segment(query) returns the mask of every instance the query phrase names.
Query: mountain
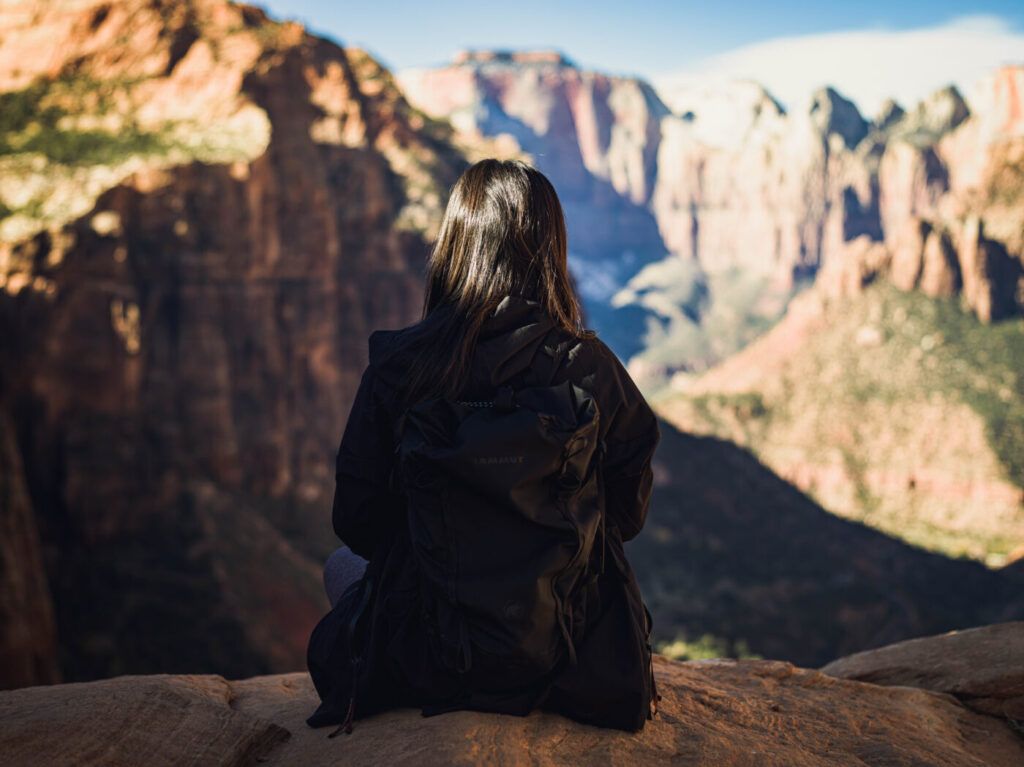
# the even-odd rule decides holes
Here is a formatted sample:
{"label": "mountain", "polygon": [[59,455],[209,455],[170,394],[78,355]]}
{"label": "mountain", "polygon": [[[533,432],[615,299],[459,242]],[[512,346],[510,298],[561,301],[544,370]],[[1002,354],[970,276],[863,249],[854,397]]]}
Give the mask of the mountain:
{"label": "mountain", "polygon": [[818,288],[794,300],[785,319],[763,338],[704,375],[683,382],[651,403],[678,428],[731,440],[752,450],[764,463],[808,493],[829,510],[931,550],[982,560],[995,567],[1024,556],[1024,393],[1024,328],[1019,320],[984,326],[954,298],[930,298],[917,291],[904,292],[883,280],[853,297],[828,297]]}
{"label": "mountain", "polygon": [[301,667],[310,630],[327,607],[320,581],[321,562],[337,542],[329,526],[334,454],[366,360],[370,331],[415,322],[422,297],[422,268],[448,192],[467,161],[449,142],[451,130],[410,108],[387,71],[365,53],[310,35],[299,24],[273,22],[258,8],[211,0],[169,2],[64,0],[0,5],[0,327],[0,510],[3,577],[0,652],[4,685],[75,679],[130,672],[212,670],[239,675]]}
{"label": "mountain", "polygon": [[943,90],[908,114],[891,106],[857,147],[877,159],[874,179],[882,239],[861,235],[841,244],[819,271],[813,288],[792,302],[784,319],[764,337],[701,376],[679,376],[655,398],[660,412],[680,428],[736,441],[832,511],[873,526],[928,549],[983,560],[996,567],[1024,556],[1024,378],[1024,326],[1019,318],[1024,301],[1024,118],[1020,108],[1024,68],[1006,67],[984,82],[976,113],[971,115],[955,90]]}
{"label": "mountain", "polygon": [[399,83],[411,102],[433,117],[449,121],[461,136],[507,137],[515,142],[554,183],[567,217],[571,267],[594,325],[603,328],[607,342],[623,357],[635,352],[643,326],[643,312],[613,312],[608,302],[615,291],[642,266],[664,257],[665,249],[656,221],[647,205],[652,193],[661,119],[669,112],[650,86],[636,79],[609,76],[581,69],[559,53],[547,51],[517,53],[465,50],[447,67],[435,70],[411,70],[398,74]]}
{"label": "mountain", "polygon": [[[974,246],[961,243],[974,232],[983,246],[968,268],[963,290],[970,306],[985,320],[1019,314],[1023,301],[1015,296],[1020,248],[1019,209],[1014,198],[973,199],[972,192],[985,173],[1013,173],[1018,151],[1005,144],[1020,132],[1020,96],[1024,67],[1005,67],[982,84],[973,111],[954,88],[943,89],[908,112],[891,103],[872,121],[833,88],[822,88],[787,113],[763,87],[749,81],[711,88],[695,84],[659,94],[640,80],[610,77],[576,67],[558,53],[508,53],[463,52],[450,66],[398,75],[411,101],[436,118],[449,120],[461,133],[514,136],[565,198],[574,267],[590,310],[612,346],[651,391],[677,371],[702,371],[758,337],[781,317],[789,300],[827,267],[837,274],[872,267],[856,254],[879,242],[892,252],[915,221],[925,222],[943,243],[943,254]],[[943,281],[931,269],[928,286]]]}

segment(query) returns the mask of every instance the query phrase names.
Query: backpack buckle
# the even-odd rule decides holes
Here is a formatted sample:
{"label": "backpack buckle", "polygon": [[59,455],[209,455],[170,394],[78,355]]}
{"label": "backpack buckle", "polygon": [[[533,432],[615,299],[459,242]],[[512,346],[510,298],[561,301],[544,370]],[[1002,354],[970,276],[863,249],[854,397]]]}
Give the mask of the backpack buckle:
{"label": "backpack buckle", "polygon": [[494,408],[499,411],[510,411],[516,409],[515,392],[510,386],[502,386],[497,391],[494,400]]}

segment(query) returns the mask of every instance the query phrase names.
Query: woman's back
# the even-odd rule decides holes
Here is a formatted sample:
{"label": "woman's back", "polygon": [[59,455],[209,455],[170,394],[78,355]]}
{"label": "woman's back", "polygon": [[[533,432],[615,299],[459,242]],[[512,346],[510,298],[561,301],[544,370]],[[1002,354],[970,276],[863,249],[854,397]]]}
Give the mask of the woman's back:
{"label": "woman's back", "polygon": [[[600,414],[600,435],[607,449],[606,478],[614,495],[622,479],[643,473],[661,437],[656,416],[615,354],[597,337],[579,338],[555,324],[536,301],[507,295],[484,323],[474,348],[466,383],[458,398],[465,400],[489,400],[499,386],[571,382],[594,395]],[[374,400],[384,413],[383,420],[395,424],[401,414],[397,394],[407,372],[409,359],[438,320],[431,317],[400,331],[377,331],[370,338],[370,368],[367,373],[375,378]],[[610,522],[618,527],[625,541],[632,539],[644,524],[651,489],[648,476],[634,498],[615,497],[609,506]],[[353,445],[352,456],[365,450]]]}
{"label": "woman's back", "polygon": [[376,332],[370,340],[371,356],[339,450],[333,523],[338,536],[371,562],[378,595],[369,630],[378,677],[372,688],[389,694],[364,696],[360,714],[400,704],[417,705],[433,713],[467,707],[524,714],[535,704],[558,710],[583,721],[626,729],[639,729],[651,695],[649,618],[621,544],[641,531],[647,512],[651,489],[651,458],[661,435],[653,413],[614,354],[597,338],[578,339],[556,327],[535,302],[509,296],[483,325],[474,353],[464,399],[491,399],[499,386],[521,387],[569,381],[591,393],[598,404],[601,438],[607,446],[602,468],[607,547],[604,574],[578,596],[580,614],[587,616],[576,667],[567,666],[546,689],[523,689],[520,699],[468,699],[460,693],[457,679],[439,665],[421,614],[414,608],[420,599],[422,575],[417,569],[408,534],[406,497],[394,490],[390,475],[395,468],[395,425],[401,415],[397,396],[409,355],[430,331],[429,320],[399,331]]}
{"label": "woman's back", "polygon": [[[338,451],[333,519],[335,532],[355,554],[368,560],[365,574],[314,631],[309,650],[310,670],[324,703],[309,723],[319,725],[403,704],[422,706],[425,713],[466,708],[524,714],[534,705],[552,708],[582,721],[629,730],[641,729],[655,698],[649,639],[651,622],[621,544],[638,534],[646,518],[652,485],[651,458],[661,436],[653,413],[618,359],[582,322],[582,312],[568,272],[564,218],[554,189],[543,175],[521,162],[485,160],[467,169],[453,189],[428,267],[423,320],[405,329],[372,333],[368,361]],[[548,602],[557,613],[569,661],[518,689],[512,672],[484,689],[467,675],[466,621],[479,617],[459,594],[478,585],[442,536],[433,538],[434,551],[417,550],[425,536],[410,534],[411,525],[429,524],[405,492],[402,427],[410,408],[432,402],[484,401],[529,387],[555,387],[570,382],[593,407],[599,470],[593,473],[603,531],[600,568],[590,568],[599,548],[581,534],[566,546],[576,552],[563,573],[586,560],[588,578],[568,577],[569,591]],[[543,568],[533,575],[503,564],[484,579],[510,579],[537,580],[536,594],[565,584]],[[455,668],[442,656],[454,624],[460,632]],[[488,523],[468,513],[466,500],[456,515],[485,534]],[[446,594],[438,595],[425,568],[441,571]],[[447,638],[438,624],[439,608],[450,617]],[[541,505],[554,502],[538,489],[532,497]],[[547,450],[547,444],[535,443],[531,455]],[[566,606],[573,613],[571,630],[566,626]],[[444,523],[459,524],[441,509]],[[522,545],[509,535],[507,546]],[[567,442],[561,460],[572,452]]]}

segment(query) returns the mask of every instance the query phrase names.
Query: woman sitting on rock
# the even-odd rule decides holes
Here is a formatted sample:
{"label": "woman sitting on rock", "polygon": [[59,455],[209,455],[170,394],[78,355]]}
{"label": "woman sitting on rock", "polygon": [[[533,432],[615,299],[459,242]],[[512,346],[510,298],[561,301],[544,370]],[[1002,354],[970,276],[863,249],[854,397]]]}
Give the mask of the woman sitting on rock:
{"label": "woman sitting on rock", "polygon": [[454,186],[428,266],[422,321],[401,330],[372,333],[368,361],[338,451],[333,527],[344,544],[328,560],[323,576],[332,608],[311,636],[307,661],[323,705],[308,719],[309,725],[342,724],[333,734],[351,729],[353,719],[397,706],[416,706],[426,715],[464,709],[525,715],[535,708],[553,710],[583,722],[637,732],[656,708],[650,641],[651,620],[622,547],[645,524],[652,484],[651,459],[661,436],[654,414],[615,355],[582,322],[580,303],[568,273],[565,220],[554,188],[539,171],[520,161],[483,160],[469,168]]}

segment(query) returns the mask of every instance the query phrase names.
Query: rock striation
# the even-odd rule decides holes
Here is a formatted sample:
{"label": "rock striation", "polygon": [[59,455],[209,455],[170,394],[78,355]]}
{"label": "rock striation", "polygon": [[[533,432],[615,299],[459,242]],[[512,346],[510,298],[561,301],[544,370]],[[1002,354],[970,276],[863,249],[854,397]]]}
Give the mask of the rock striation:
{"label": "rock striation", "polygon": [[1024,89],[1024,68],[1008,66],[981,80],[973,114],[956,89],[946,88],[865,141],[886,144],[877,164],[877,198],[884,248],[879,256],[864,257],[871,246],[861,236],[838,243],[820,279],[831,295],[855,294],[877,277],[885,276],[903,290],[917,289],[932,297],[959,295],[965,305],[985,323],[1020,314],[1024,305],[1024,187],[1020,169],[1024,160],[1024,118],[1021,114],[1021,94]]}
{"label": "rock striation", "polygon": [[317,701],[307,674],[288,674],[228,682],[217,676],[122,677],[98,682],[0,693],[0,743],[8,765],[43,763],[124,765],[137,764],[311,764],[416,764],[579,765],[627,762],[642,765],[678,764],[720,766],[759,764],[805,766],[909,764],[1009,767],[1024,760],[1024,740],[1006,720],[976,712],[950,694],[907,686],[890,687],[839,678],[779,661],[723,659],[682,663],[655,655],[655,672],[662,697],[659,713],[638,735],[584,725],[538,710],[525,717],[462,711],[423,719],[416,710],[398,709],[357,721],[351,734],[328,739],[328,729],[310,730],[303,721]]}

